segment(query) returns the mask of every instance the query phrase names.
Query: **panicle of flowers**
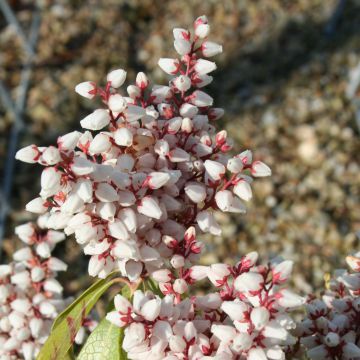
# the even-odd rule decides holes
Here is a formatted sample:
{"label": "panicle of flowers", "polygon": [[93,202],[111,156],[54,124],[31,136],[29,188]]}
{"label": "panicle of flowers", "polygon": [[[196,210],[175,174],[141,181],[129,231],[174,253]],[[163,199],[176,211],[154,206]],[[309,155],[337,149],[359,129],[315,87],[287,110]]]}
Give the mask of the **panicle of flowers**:
{"label": "panicle of flowers", "polygon": [[1,359],[33,359],[49,334],[52,322],[59,312],[67,305],[62,295],[63,288],[56,279],[57,273],[66,270],[67,266],[63,261],[50,255],[56,243],[65,239],[64,234],[56,231],[43,229],[32,223],[27,223],[16,227],[15,232],[27,246],[16,251],[13,255],[13,261],[6,265],[0,265],[0,354]]}
{"label": "panicle of flowers", "polygon": [[[173,270],[160,270],[154,273],[154,277],[159,283],[163,295],[159,296],[149,292],[136,291],[131,302],[119,294],[114,298],[115,310],[107,314],[107,320],[120,327],[125,327],[125,335],[123,345],[129,359],[144,359],[144,358],[173,360],[178,359],[248,359],[252,360],[285,359],[285,350],[297,340],[288,332],[296,326],[287,312],[304,304],[304,299],[283,287],[290,275],[292,268],[292,262],[282,261],[265,265],[256,265],[257,253],[253,252],[245,256],[234,267],[223,264],[214,264],[210,266],[173,266]],[[217,289],[204,295],[187,296],[188,285],[207,278]]]}
{"label": "panicle of flowers", "polygon": [[85,254],[90,256],[89,265],[89,275],[103,278],[117,268],[131,281],[164,267],[164,263],[176,255],[190,260],[195,258],[199,250],[197,243],[186,249],[184,235],[188,227],[195,226],[205,233],[220,235],[222,230],[214,218],[213,211],[245,213],[244,203],[252,198],[251,183],[254,177],[269,176],[271,172],[268,166],[260,161],[254,161],[251,151],[246,150],[235,156],[228,154],[232,147],[232,141],[225,130],[216,133],[215,122],[224,114],[222,109],[213,107],[213,99],[201,89],[212,81],[211,72],[216,69],[216,63],[207,59],[222,52],[222,46],[206,39],[210,28],[206,17],[202,16],[195,21],[193,33],[184,29],[174,29],[174,46],[179,58],[160,58],[159,65],[171,78],[167,86],[152,85],[144,73],[137,73],[135,84],[127,86],[127,95],[120,90],[126,79],[126,71],[119,69],[108,73],[105,87],[90,81],[76,85],[76,92],[88,99],[101,99],[103,106],[81,120],[81,126],[87,131],[81,132],[75,131],[60,137],[56,146],[42,147],[31,145],[19,150],[16,156],[19,160],[43,165],[40,196],[29,202],[26,207],[29,211],[40,214],[48,213],[46,228],[57,230],[63,229],[67,235],[75,234],[76,241],[83,247]]}
{"label": "panicle of flowers", "polygon": [[306,349],[307,356],[311,359],[317,360],[328,359],[338,359],[351,360],[360,359],[360,251],[356,255],[346,257],[346,262],[353,272],[350,272],[345,269],[336,270],[334,276],[328,283],[327,289],[320,300],[311,296],[306,304],[307,314],[305,318],[298,326],[295,333],[299,338],[301,346]]}
{"label": "panicle of flowers", "polygon": [[[27,246],[16,251],[13,255],[13,261],[5,265],[0,265],[0,359],[16,359],[23,358],[27,360],[34,359],[47,338],[53,321],[60,312],[69,304],[70,298],[63,299],[63,288],[56,278],[58,272],[67,270],[67,264],[50,254],[57,243],[65,239],[65,235],[57,231],[41,228],[46,218],[40,217],[37,225],[33,223],[27,223],[16,227],[15,232],[18,236]],[[75,339],[76,343],[81,343],[84,339],[88,328],[93,328],[97,323],[87,318]]]}

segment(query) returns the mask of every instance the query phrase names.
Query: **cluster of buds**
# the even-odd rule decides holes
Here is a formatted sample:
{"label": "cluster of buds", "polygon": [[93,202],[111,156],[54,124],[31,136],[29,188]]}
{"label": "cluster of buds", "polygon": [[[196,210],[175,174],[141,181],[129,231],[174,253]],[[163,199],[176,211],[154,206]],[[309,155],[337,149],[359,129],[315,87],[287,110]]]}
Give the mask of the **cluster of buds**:
{"label": "cluster of buds", "polygon": [[[0,358],[6,360],[23,358],[27,360],[34,359],[50,333],[51,326],[54,319],[69,303],[72,299],[63,297],[63,288],[56,278],[58,272],[67,270],[67,264],[50,254],[57,243],[65,239],[65,235],[61,232],[46,229],[42,227],[46,217],[42,216],[38,220],[38,224],[26,223],[15,228],[15,234],[27,245],[13,253],[13,262],[5,265],[0,265]],[[81,344],[84,340],[88,331],[94,328],[98,323],[87,317],[75,338],[76,344]]]}
{"label": "cluster of buds", "polygon": [[307,316],[298,326],[295,333],[299,338],[299,344],[306,349],[307,355],[310,359],[316,360],[331,359],[338,359],[351,360],[360,359],[360,253],[346,258],[347,263],[354,272],[349,272],[345,269],[336,270],[335,275],[328,283],[327,289],[321,299],[310,298],[307,304]]}
{"label": "cluster of buds", "polygon": [[[253,252],[245,256],[233,267],[223,264],[216,264],[209,266],[192,266],[187,272],[191,284],[206,278],[218,289],[201,296],[178,296],[179,291],[169,283],[160,285],[164,296],[160,297],[150,292],[136,291],[131,303],[121,295],[115,296],[115,310],[107,314],[107,320],[120,327],[125,327],[125,335],[123,345],[129,359],[142,359],[146,358],[174,360],[179,359],[241,359],[260,360],[285,358],[284,350],[297,341],[289,332],[296,325],[287,312],[304,304],[304,299],[284,288],[283,284],[288,280],[292,269],[292,262],[283,261],[266,266],[256,265],[257,253]],[[157,277],[160,282],[160,274]]]}
{"label": "cluster of buds", "polygon": [[48,213],[46,227],[55,230],[63,229],[67,235],[74,234],[77,242],[82,246],[86,255],[90,255],[89,275],[103,278],[114,270],[119,270],[132,281],[163,267],[166,260],[178,254],[191,261],[201,249],[194,245],[185,250],[185,230],[194,225],[206,234],[221,235],[221,229],[214,217],[213,211],[245,213],[244,203],[252,198],[251,183],[254,177],[270,176],[271,170],[262,161],[253,161],[252,153],[247,150],[235,156],[228,155],[233,143],[225,131],[216,132],[214,124],[223,114],[222,109],[212,107],[213,99],[200,89],[213,80],[209,73],[216,69],[216,63],[200,57],[208,58],[222,52],[222,46],[207,40],[209,29],[206,17],[200,17],[195,22],[194,35],[184,29],[174,29],[174,46],[181,58],[163,58],[159,60],[160,67],[167,73],[172,75],[168,86],[152,85],[144,73],[138,73],[136,83],[127,87],[127,97],[118,90],[126,81],[126,72],[120,69],[109,72],[104,89],[94,82],[79,83],[76,87],[76,92],[89,99],[101,98],[103,106],[81,120],[81,126],[87,131],[81,132],[75,131],[60,137],[57,142],[57,146],[41,147],[30,145],[18,151],[16,157],[20,160],[45,166],[41,176],[41,191],[39,196],[27,204],[26,209],[38,214]]}
{"label": "cluster of buds", "polygon": [[56,243],[65,239],[64,234],[56,231],[42,229],[34,224],[28,223],[17,227],[15,231],[21,240],[28,245],[13,253],[13,262],[6,265],[0,265],[0,359],[33,359],[36,355],[49,334],[52,322],[61,310],[67,305],[62,295],[63,288],[56,279],[57,273],[66,270],[67,266],[63,261],[50,255]]}

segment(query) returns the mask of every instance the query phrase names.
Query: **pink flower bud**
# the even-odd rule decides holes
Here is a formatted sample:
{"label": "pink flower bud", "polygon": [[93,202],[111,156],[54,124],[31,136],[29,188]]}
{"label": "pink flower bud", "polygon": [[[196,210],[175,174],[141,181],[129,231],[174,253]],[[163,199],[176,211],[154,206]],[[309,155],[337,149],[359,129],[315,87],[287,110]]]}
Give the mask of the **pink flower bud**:
{"label": "pink flower bud", "polygon": [[180,148],[175,148],[169,152],[168,156],[170,160],[170,161],[175,163],[180,162],[189,161],[190,157],[190,155],[184,150]]}
{"label": "pink flower bud", "polygon": [[217,67],[215,63],[207,60],[202,59],[198,59],[194,67],[194,69],[197,73],[199,75],[204,75],[209,73],[215,70]]}
{"label": "pink flower bud", "polygon": [[109,137],[109,136],[104,133],[98,133],[91,142],[89,148],[89,154],[94,155],[103,153],[107,152],[110,148],[111,147],[111,143]]}
{"label": "pink flower bud", "polygon": [[140,119],[144,116],[146,115],[145,109],[141,107],[129,104],[128,103],[125,113],[126,119],[128,122],[132,122],[136,121]]}
{"label": "pink flower bud", "polygon": [[82,82],[76,85],[75,90],[75,92],[84,97],[89,99],[93,99],[95,97],[96,93],[96,83],[89,81],[85,81],[87,82]]}
{"label": "pink flower bud", "polygon": [[222,53],[223,49],[222,46],[214,42],[208,41],[204,41],[201,47],[202,54],[206,57],[211,57],[219,54]]}
{"label": "pink flower bud", "polygon": [[95,195],[100,201],[105,202],[110,202],[117,201],[119,197],[117,192],[110,184],[106,183],[100,183],[97,187],[95,191]]}
{"label": "pink flower bud", "polygon": [[137,208],[139,212],[140,213],[147,216],[151,218],[160,219],[162,214],[162,211],[158,203],[154,198],[150,196],[145,196],[140,202],[140,203]]}
{"label": "pink flower bud", "polygon": [[238,196],[241,199],[245,201],[249,201],[252,197],[252,190],[250,185],[246,180],[242,179],[234,186],[233,190],[234,194]]}
{"label": "pink flower bud", "polygon": [[16,155],[15,156],[16,159],[27,163],[36,163],[39,157],[40,157],[40,153],[36,145],[30,145],[28,146],[23,148],[17,151]]}
{"label": "pink flower bud", "polygon": [[217,181],[221,180],[225,173],[225,169],[224,165],[218,162],[211,160],[206,160],[204,164],[206,171],[207,175],[211,181]]}
{"label": "pink flower bud", "polygon": [[36,252],[40,257],[45,258],[49,258],[51,254],[51,250],[50,245],[46,242],[42,242],[38,244],[36,244],[35,249]]}
{"label": "pink flower bud", "polygon": [[46,212],[47,211],[47,207],[44,205],[45,203],[42,198],[39,197],[32,200],[28,203],[27,203],[25,208],[26,208],[27,211],[38,214],[42,214]]}
{"label": "pink flower bud", "polygon": [[213,82],[213,77],[206,74],[202,75],[196,74],[194,80],[193,78],[193,82],[197,88],[202,88],[208,85]]}
{"label": "pink flower bud", "polygon": [[208,273],[208,269],[210,269],[206,266],[196,265],[190,268],[190,277],[195,280],[201,280],[206,278]]}
{"label": "pink flower bud", "polygon": [[236,321],[234,320],[243,321],[245,317],[245,316],[248,311],[249,310],[247,305],[243,302],[239,301],[224,301],[221,305],[221,309],[229,316],[231,320]]}
{"label": "pink flower bud", "polygon": [[205,200],[206,196],[206,189],[204,184],[196,182],[188,182],[184,188],[186,194],[190,199],[192,201],[195,203],[199,203]]}
{"label": "pink flower bud", "polygon": [[177,39],[185,40],[189,40],[190,38],[190,32],[188,30],[181,28],[175,28],[174,27],[173,32],[174,39],[179,40]]}
{"label": "pink flower bud", "polygon": [[24,248],[17,250],[13,255],[13,259],[18,262],[27,261],[32,259],[33,255],[30,247],[24,247]]}
{"label": "pink flower bud", "polygon": [[80,121],[81,126],[86,129],[93,130],[100,130],[109,124],[110,120],[109,114],[108,114],[107,110],[101,109],[97,109],[92,113],[84,118],[84,119]]}
{"label": "pink flower bud", "polygon": [[156,298],[146,302],[141,308],[141,314],[146,320],[150,321],[154,321],[159,315],[161,307],[161,300],[160,298]]}
{"label": "pink flower bud", "polygon": [[140,89],[144,89],[148,87],[149,83],[149,81],[145,73],[141,72],[139,72],[136,77],[136,84]]}
{"label": "pink flower bud", "polygon": [[206,16],[201,16],[197,18],[194,23],[195,35],[201,39],[207,37],[210,31],[210,25],[208,24],[208,20]]}
{"label": "pink flower bud", "polygon": [[145,182],[144,185],[145,186],[149,186],[150,189],[158,189],[166,185],[170,179],[170,175],[168,173],[162,172],[151,172],[147,177]]}
{"label": "pink flower bud", "polygon": [[126,109],[127,105],[126,100],[119,94],[112,94],[114,95],[110,95],[108,102],[108,106],[111,111],[117,113],[121,113]]}
{"label": "pink flower bud", "polygon": [[175,352],[178,353],[183,353],[186,347],[186,343],[182,337],[178,335],[172,335],[169,340],[169,344],[170,350]]}
{"label": "pink flower bud", "polygon": [[171,274],[170,270],[166,269],[162,269],[152,272],[151,276],[153,277],[155,281],[165,283],[169,282],[172,278],[172,274]]}
{"label": "pink flower bud", "polygon": [[42,328],[44,323],[42,319],[34,317],[30,320],[29,325],[31,333],[34,338],[38,338],[40,336]]}
{"label": "pink flower bud", "polygon": [[119,294],[114,297],[114,304],[117,311],[123,313],[121,314],[126,314],[130,311],[132,310],[132,306],[130,302],[123,296]]}
{"label": "pink flower bud", "polygon": [[60,150],[74,150],[82,134],[81,133],[77,131],[73,131],[73,132],[66,134],[58,138],[57,143]]}
{"label": "pink flower bud", "polygon": [[117,129],[114,134],[114,137],[115,143],[121,146],[125,146],[128,147],[132,145],[133,141],[133,133],[127,128],[123,128],[125,127],[118,129]]}
{"label": "pink flower bud", "polygon": [[180,75],[174,79],[174,84],[179,91],[187,91],[191,86],[191,81],[189,77],[184,75]]}
{"label": "pink flower bud", "polygon": [[252,152],[249,150],[245,150],[244,152],[240,153],[237,157],[241,159],[244,165],[250,165],[252,162]]}
{"label": "pink flower bud", "polygon": [[164,101],[172,96],[172,92],[169,86],[162,86],[156,85],[152,88],[151,97],[155,100],[153,100],[155,104],[158,104]]}
{"label": "pink flower bud", "polygon": [[186,133],[189,134],[192,132],[193,128],[193,124],[191,119],[187,117],[186,117],[182,119],[181,130]]}
{"label": "pink flower bud", "polygon": [[36,232],[33,224],[29,222],[15,227],[15,233],[24,243],[28,244],[32,244],[34,240],[34,236],[36,236]]}
{"label": "pink flower bud", "polygon": [[199,90],[195,90],[197,91],[194,91],[190,98],[191,103],[199,107],[204,107],[211,106],[213,103],[213,98],[211,97],[207,94]]}
{"label": "pink flower bud", "polygon": [[129,85],[127,88],[127,92],[129,96],[131,99],[135,99],[139,97],[141,94],[141,89],[137,86],[133,85]]}
{"label": "pink flower bud", "polygon": [[191,42],[188,40],[179,38],[174,40],[174,47],[178,54],[182,56],[185,55],[189,54],[191,51]]}
{"label": "pink flower bud", "polygon": [[61,207],[61,211],[68,214],[74,214],[81,210],[83,208],[84,204],[83,200],[77,195],[75,194],[70,194],[66,199],[62,206]]}
{"label": "pink flower bud", "polygon": [[163,140],[158,140],[155,145],[154,148],[155,153],[159,155],[164,157],[165,156],[169,153],[169,145],[167,141]]}
{"label": "pink flower bud", "polygon": [[121,240],[127,240],[129,236],[126,228],[122,221],[118,220],[116,220],[113,222],[108,224],[108,230],[110,235],[115,238]]}
{"label": "pink flower bud", "polygon": [[264,307],[257,307],[252,310],[250,316],[251,321],[253,324],[256,330],[259,330],[263,328],[268,322],[270,318],[270,314],[268,310]]}
{"label": "pink flower bud", "polygon": [[276,265],[272,270],[272,281],[276,284],[280,284],[286,282],[290,276],[292,271],[293,266],[293,262],[288,260],[287,261],[283,261]]}
{"label": "pink flower bud", "polygon": [[282,289],[277,295],[278,299],[278,303],[281,307],[288,308],[293,308],[298,307],[304,304],[305,300],[304,298],[298,295],[287,289]]}
{"label": "pink flower bud", "polygon": [[44,286],[44,290],[55,294],[60,294],[63,292],[63,288],[59,282],[55,279],[54,278],[50,278],[46,280],[45,281],[43,285]]}
{"label": "pink flower bud", "polygon": [[271,174],[271,170],[267,165],[260,161],[256,161],[252,164],[251,171],[252,175],[256,177],[263,177],[270,176]]}
{"label": "pink flower bud", "polygon": [[191,118],[197,114],[198,112],[198,108],[195,106],[191,104],[187,103],[183,103],[181,106],[179,111],[181,116],[183,117],[187,117]]}
{"label": "pink flower bud", "polygon": [[204,232],[209,232],[214,235],[219,236],[221,235],[221,229],[219,225],[217,223],[213,215],[207,211],[203,211],[199,212],[196,218],[197,224],[198,224],[200,229]]}
{"label": "pink flower bud", "polygon": [[244,165],[241,159],[237,157],[232,157],[234,158],[229,159],[227,163],[227,169],[231,172],[235,174],[236,174],[242,171]]}
{"label": "pink flower bud", "polygon": [[122,69],[118,69],[110,72],[107,76],[107,81],[111,83],[111,86],[114,88],[118,88],[123,85],[123,84],[125,81],[127,73]]}
{"label": "pink flower bud", "polygon": [[60,259],[54,257],[50,257],[52,258],[48,259],[47,265],[50,270],[53,271],[57,272],[58,271],[66,271],[67,269],[67,264],[60,260]]}
{"label": "pink flower bud", "polygon": [[183,294],[188,290],[188,286],[185,280],[183,279],[176,279],[174,282],[173,286],[173,290],[177,293],[179,294]]}
{"label": "pink flower bud", "polygon": [[226,344],[228,344],[233,340],[236,335],[236,330],[234,327],[227,325],[221,325],[213,324],[211,327],[211,331],[218,339]]}
{"label": "pink flower bud", "polygon": [[185,264],[185,260],[183,256],[181,255],[176,254],[171,258],[170,262],[173,268],[178,269],[184,266]]}
{"label": "pink flower bud", "polygon": [[179,69],[180,65],[179,61],[178,59],[164,58],[160,58],[158,62],[158,64],[162,70],[168,74],[173,75],[177,73]]}
{"label": "pink flower bud", "polygon": [[54,165],[61,161],[61,158],[59,150],[56,147],[52,146],[48,146],[43,152],[40,159],[48,165]]}
{"label": "pink flower bud", "polygon": [[177,117],[170,119],[167,123],[168,132],[171,134],[175,134],[180,130],[182,123],[182,118],[180,117]]}
{"label": "pink flower bud", "polygon": [[262,289],[264,282],[263,276],[257,273],[253,272],[250,271],[242,274],[236,278],[234,285],[235,285],[235,289],[240,292],[249,293],[255,293]]}

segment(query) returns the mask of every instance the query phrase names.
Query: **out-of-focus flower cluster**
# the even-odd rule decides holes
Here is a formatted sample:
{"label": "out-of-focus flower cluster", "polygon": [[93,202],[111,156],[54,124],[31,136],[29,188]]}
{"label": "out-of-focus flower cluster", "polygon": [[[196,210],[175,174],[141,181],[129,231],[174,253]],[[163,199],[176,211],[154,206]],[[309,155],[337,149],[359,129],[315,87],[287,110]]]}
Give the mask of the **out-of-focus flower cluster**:
{"label": "out-of-focus flower cluster", "polygon": [[56,231],[42,229],[31,223],[28,223],[17,227],[15,231],[19,238],[28,245],[13,253],[13,261],[9,264],[0,266],[0,344],[0,351],[1,359],[17,359],[21,357],[28,359],[33,359],[49,334],[51,325],[53,320],[66,304],[62,294],[63,288],[56,279],[57,273],[66,270],[67,265],[58,258],[51,256],[51,250],[55,247],[56,243],[65,239],[64,234]]}
{"label": "out-of-focus flower cluster", "polygon": [[[173,271],[179,274],[165,273],[169,270],[160,270],[154,275],[160,283],[164,298],[149,292],[144,293],[139,290],[135,292],[132,303],[119,294],[115,298],[115,310],[107,314],[107,319],[119,327],[126,327],[123,345],[129,359],[142,359],[146,358],[174,360],[179,359],[249,359],[253,360],[272,359],[285,359],[284,349],[297,341],[287,330],[294,329],[295,323],[287,313],[303,304],[303,298],[282,287],[289,277],[292,269],[292,262],[283,261],[266,266],[256,265],[257,253],[253,252],[245,256],[233,267],[222,264],[215,264],[209,267],[195,265],[188,270],[182,268]],[[219,290],[200,296],[181,296],[187,288],[186,283],[193,283],[206,278]],[[167,278],[176,278],[171,287]]]}
{"label": "out-of-focus flower cluster", "polygon": [[299,338],[300,344],[307,349],[307,354],[310,359],[318,360],[327,359],[338,359],[351,360],[360,359],[360,253],[346,258],[347,263],[354,272],[349,272],[345,269],[336,270],[334,276],[328,283],[328,289],[324,294],[321,299],[310,298],[307,305],[307,316],[298,326],[295,333]]}
{"label": "out-of-focus flower cluster", "polygon": [[[43,217],[39,217],[39,226],[32,223],[27,223],[19,226],[14,230],[18,236],[27,246],[16,251],[13,255],[13,261],[5,265],[0,265],[0,359],[34,359],[48,336],[53,321],[69,302],[71,299],[63,299],[63,288],[56,278],[59,271],[66,271],[67,265],[62,261],[50,254],[57,243],[65,239],[64,233],[42,228]],[[79,344],[84,340],[86,333],[86,328],[92,329],[97,323],[89,319],[85,319],[84,324],[74,340]]]}
{"label": "out-of-focus flower cluster", "polygon": [[85,254],[90,255],[89,274],[103,278],[113,270],[120,269],[125,277],[133,280],[164,266],[164,260],[179,254],[192,261],[201,250],[196,244],[184,250],[184,233],[189,226],[197,226],[202,232],[220,235],[221,230],[213,215],[214,210],[237,213],[245,213],[244,202],[252,198],[251,183],[254,177],[270,176],[271,171],[263,162],[253,160],[251,151],[247,150],[235,156],[228,155],[233,143],[225,131],[216,132],[214,124],[223,114],[223,110],[213,107],[213,99],[200,89],[213,80],[209,73],[216,69],[216,64],[206,59],[222,52],[222,46],[207,40],[210,27],[205,17],[199,17],[194,24],[194,35],[184,29],[174,29],[174,46],[181,58],[161,58],[158,65],[167,73],[172,76],[168,86],[152,85],[144,73],[138,73],[136,83],[127,87],[127,97],[118,90],[126,81],[126,72],[120,69],[109,72],[105,88],[90,81],[78,84],[75,91],[89,99],[101,98],[104,106],[81,120],[81,126],[91,131],[69,133],[59,138],[57,146],[39,147],[32,145],[18,151],[16,159],[45,166],[41,176],[41,195],[26,205],[27,210],[41,214],[47,213],[46,227],[57,230],[64,229],[67,236],[74,233],[77,242],[83,246]]}

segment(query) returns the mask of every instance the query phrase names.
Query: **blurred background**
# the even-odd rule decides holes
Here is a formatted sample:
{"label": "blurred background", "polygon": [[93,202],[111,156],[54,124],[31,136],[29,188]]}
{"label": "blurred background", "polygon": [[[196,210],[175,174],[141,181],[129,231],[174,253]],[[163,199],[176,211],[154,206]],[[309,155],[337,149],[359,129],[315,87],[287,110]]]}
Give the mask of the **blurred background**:
{"label": "blurred background", "polygon": [[[226,109],[226,114],[219,126],[226,128],[236,143],[236,150],[252,149],[257,157],[271,166],[274,176],[254,182],[254,198],[245,216],[229,217],[222,215],[219,219],[223,225],[223,238],[206,238],[207,249],[203,259],[206,264],[222,261],[233,263],[247,251],[258,250],[264,260],[279,254],[296,262],[294,284],[299,291],[310,292],[323,285],[324,274],[344,265],[344,255],[359,249],[359,241],[356,235],[360,228],[359,186],[360,182],[359,160],[360,104],[360,0],[235,0],[211,1],[117,0],[98,1],[42,0],[36,8],[34,1],[0,0],[0,171],[3,184],[1,217],[5,220],[1,262],[5,262],[20,245],[13,234],[14,226],[33,219],[23,208],[39,192],[41,167],[10,161],[9,152],[29,144],[47,145],[55,143],[59,135],[79,128],[79,120],[98,106],[75,95],[74,88],[77,83],[87,80],[104,82],[107,71],[116,68],[125,68],[128,72],[128,82],[133,81],[137,71],[145,71],[153,81],[167,81],[156,64],[159,57],[174,57],[172,27],[190,27],[197,16],[207,14],[211,24],[211,39],[224,45],[224,53],[217,59],[218,67],[209,91],[218,106]],[[70,294],[86,285],[86,261],[73,241],[69,240],[57,250],[57,255],[71,264],[65,287]]]}

